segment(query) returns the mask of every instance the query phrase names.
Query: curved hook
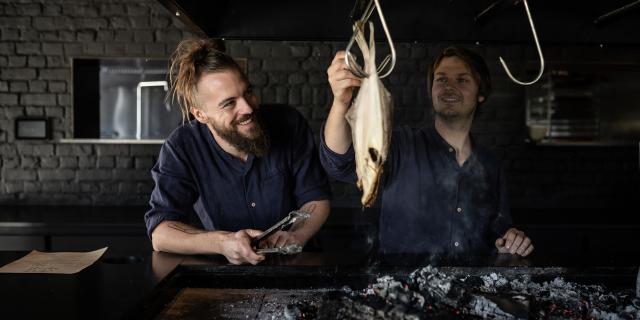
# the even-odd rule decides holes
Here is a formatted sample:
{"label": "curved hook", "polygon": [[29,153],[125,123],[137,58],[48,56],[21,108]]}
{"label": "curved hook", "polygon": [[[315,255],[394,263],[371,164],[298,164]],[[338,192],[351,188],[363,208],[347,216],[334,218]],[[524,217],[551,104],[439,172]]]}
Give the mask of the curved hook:
{"label": "curved hook", "polygon": [[[380,21],[384,30],[391,53],[385,57],[376,70],[379,74],[379,78],[383,78],[389,75],[395,67],[396,59],[396,51],[391,37],[381,8],[378,0],[370,0],[370,1],[361,19],[356,22],[356,24],[360,24],[360,26],[364,27],[365,22],[368,21],[374,9],[377,9]],[[355,30],[346,48],[345,63],[352,73],[359,77],[364,78],[369,76],[361,67],[356,64],[352,54],[351,54],[350,50],[355,41],[357,30]],[[380,74],[388,65],[389,67],[385,73]]]}
{"label": "curved hook", "polygon": [[538,81],[541,77],[544,71],[544,59],[535,28],[530,12],[527,0],[523,0],[526,12],[531,28],[536,46],[540,60],[540,69],[538,74],[535,79],[529,82],[523,82],[518,80],[513,76],[502,57],[499,57],[500,62],[502,65],[509,78],[516,83],[522,85],[529,85],[533,84]]}

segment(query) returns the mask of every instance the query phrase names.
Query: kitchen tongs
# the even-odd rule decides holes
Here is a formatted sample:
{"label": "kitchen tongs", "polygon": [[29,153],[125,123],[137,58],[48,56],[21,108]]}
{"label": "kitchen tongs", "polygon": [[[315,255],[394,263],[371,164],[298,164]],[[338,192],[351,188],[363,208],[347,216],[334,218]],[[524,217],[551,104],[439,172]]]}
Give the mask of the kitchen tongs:
{"label": "kitchen tongs", "polygon": [[287,216],[271,227],[256,237],[252,240],[251,245],[253,248],[257,248],[260,242],[274,233],[281,230],[288,230],[294,223],[305,220],[310,217],[310,214],[304,211],[300,210],[295,210],[290,212]]}

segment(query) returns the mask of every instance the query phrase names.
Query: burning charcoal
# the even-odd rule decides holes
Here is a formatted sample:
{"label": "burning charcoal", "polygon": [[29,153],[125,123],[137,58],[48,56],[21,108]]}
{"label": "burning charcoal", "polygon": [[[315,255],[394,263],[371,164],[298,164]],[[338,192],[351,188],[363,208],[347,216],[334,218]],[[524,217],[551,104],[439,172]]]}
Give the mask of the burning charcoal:
{"label": "burning charcoal", "polygon": [[497,304],[490,300],[485,297],[478,295],[474,295],[471,301],[468,305],[468,309],[467,310],[468,314],[484,318],[494,318],[511,319],[515,319],[516,317],[500,309]]}
{"label": "burning charcoal", "polygon": [[302,317],[302,313],[298,307],[294,304],[288,304],[284,309],[284,315],[285,319],[290,320],[298,320]]}

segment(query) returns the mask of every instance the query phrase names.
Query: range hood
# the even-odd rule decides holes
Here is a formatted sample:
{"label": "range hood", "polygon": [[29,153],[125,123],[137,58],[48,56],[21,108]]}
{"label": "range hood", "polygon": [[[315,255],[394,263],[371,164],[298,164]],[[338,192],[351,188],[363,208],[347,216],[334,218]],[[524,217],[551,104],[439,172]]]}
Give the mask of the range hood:
{"label": "range hood", "polygon": [[[356,2],[352,0],[325,0],[321,1],[299,0],[159,0],[164,6],[189,25],[214,38],[264,40],[325,40],[347,41],[351,35],[351,25],[350,14]],[[437,42],[521,44],[533,43],[522,0],[399,0],[387,1],[379,0],[393,38],[396,42]],[[640,45],[640,37],[635,36],[633,30],[640,30],[640,0],[583,1],[577,0],[548,1],[544,0],[529,0],[529,4],[542,44],[593,44],[611,46]]]}

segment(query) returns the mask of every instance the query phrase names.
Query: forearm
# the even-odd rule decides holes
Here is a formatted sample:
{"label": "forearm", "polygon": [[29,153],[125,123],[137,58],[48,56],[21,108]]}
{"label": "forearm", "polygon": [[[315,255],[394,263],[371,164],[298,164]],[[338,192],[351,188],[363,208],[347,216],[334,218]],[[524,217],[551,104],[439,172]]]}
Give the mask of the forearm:
{"label": "forearm", "polygon": [[326,144],[329,148],[332,151],[339,154],[343,154],[347,152],[352,143],[351,129],[345,117],[345,115],[348,109],[348,106],[336,101],[334,101],[328,116],[324,129],[324,138]]}
{"label": "forearm", "polygon": [[222,252],[221,247],[224,236],[227,232],[221,231],[206,231],[178,221],[172,221],[168,220],[161,223],[156,227],[152,234],[152,243],[154,250],[182,254],[216,254]]}
{"label": "forearm", "polygon": [[310,213],[310,217],[301,225],[299,227],[292,231],[298,237],[306,243],[311,237],[317,233],[327,219],[330,211],[330,200],[320,200],[318,201],[311,201],[304,204],[300,209]]}

